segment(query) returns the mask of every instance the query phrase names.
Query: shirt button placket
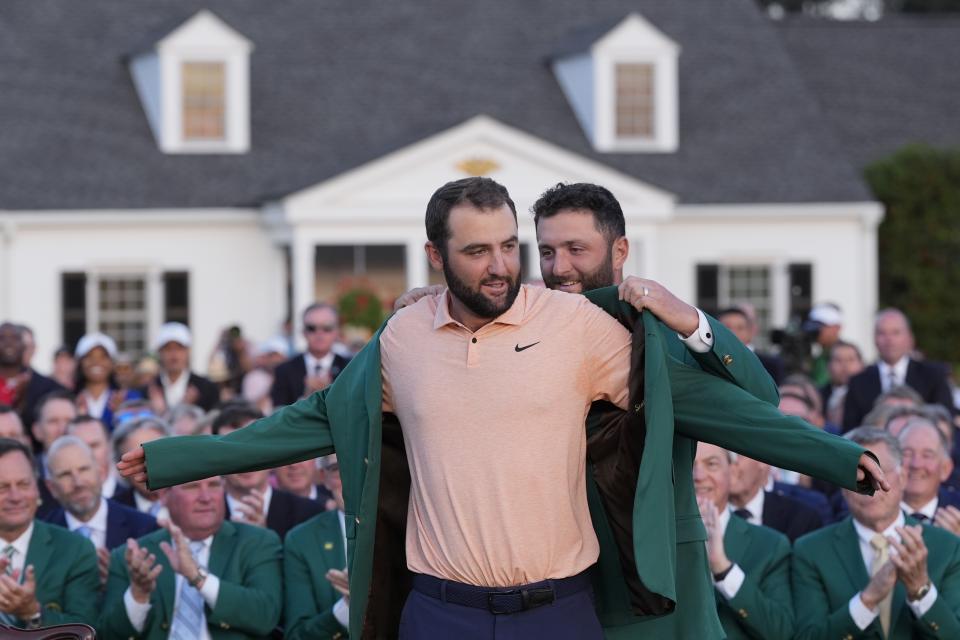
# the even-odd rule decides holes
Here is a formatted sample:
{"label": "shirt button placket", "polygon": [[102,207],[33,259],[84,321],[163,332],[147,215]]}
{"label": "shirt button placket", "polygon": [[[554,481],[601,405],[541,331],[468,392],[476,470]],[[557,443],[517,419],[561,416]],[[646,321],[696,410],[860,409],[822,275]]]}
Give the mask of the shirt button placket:
{"label": "shirt button placket", "polygon": [[478,362],[479,354],[478,338],[476,336],[472,336],[469,341],[467,347],[468,348],[467,363],[468,368],[477,366]]}

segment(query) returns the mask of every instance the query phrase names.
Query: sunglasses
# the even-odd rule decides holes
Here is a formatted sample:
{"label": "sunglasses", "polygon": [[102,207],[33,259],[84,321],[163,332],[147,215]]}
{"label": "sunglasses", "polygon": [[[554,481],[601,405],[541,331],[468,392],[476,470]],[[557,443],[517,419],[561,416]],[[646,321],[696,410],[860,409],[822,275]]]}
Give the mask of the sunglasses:
{"label": "sunglasses", "polygon": [[324,325],[304,324],[304,330],[308,333],[313,333],[318,331],[327,332],[327,333],[332,332],[336,330],[336,325]]}

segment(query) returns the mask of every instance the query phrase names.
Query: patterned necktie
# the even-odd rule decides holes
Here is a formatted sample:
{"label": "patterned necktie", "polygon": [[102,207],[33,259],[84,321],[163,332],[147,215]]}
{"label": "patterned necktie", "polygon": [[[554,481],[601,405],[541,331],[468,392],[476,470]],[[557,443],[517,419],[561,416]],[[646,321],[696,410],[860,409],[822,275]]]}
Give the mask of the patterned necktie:
{"label": "patterned necktie", "polygon": [[[875,551],[870,573],[872,578],[889,560],[889,541],[881,534],[877,533],[871,538],[870,543]],[[889,637],[889,632],[891,620],[891,605],[893,592],[892,591],[878,604],[879,612],[879,617],[884,637]]]}
{"label": "patterned necktie", "polygon": [[[7,564],[4,570],[4,574],[11,577],[13,573],[13,558],[17,550],[13,546],[8,544],[3,550],[2,553],[3,557],[7,559]],[[15,625],[16,621],[13,616],[2,611],[0,611],[0,624],[11,626]]]}
{"label": "patterned necktie", "polygon": [[[185,579],[181,580],[175,609],[173,623],[170,630],[169,640],[195,640],[201,636],[201,631],[205,623],[204,602],[202,594]],[[196,541],[190,542],[191,554],[199,566],[198,557],[204,546],[204,542]]]}
{"label": "patterned necktie", "polygon": [[748,509],[744,508],[733,510],[733,514],[749,522],[752,517],[752,513]]}

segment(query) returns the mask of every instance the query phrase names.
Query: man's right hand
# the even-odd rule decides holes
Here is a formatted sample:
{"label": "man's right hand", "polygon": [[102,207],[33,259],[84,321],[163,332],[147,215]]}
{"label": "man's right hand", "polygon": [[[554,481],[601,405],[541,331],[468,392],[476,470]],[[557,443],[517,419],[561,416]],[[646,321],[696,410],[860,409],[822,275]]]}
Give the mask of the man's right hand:
{"label": "man's right hand", "polygon": [[116,466],[121,476],[135,482],[147,484],[147,475],[145,457],[145,450],[141,447],[137,447],[123,455]]}
{"label": "man's right hand", "polygon": [[867,608],[872,611],[876,609],[879,604],[885,597],[891,593],[895,585],[897,578],[897,573],[895,565],[889,560],[871,579],[860,595],[860,599]]}
{"label": "man's right hand", "polygon": [[128,539],[125,554],[125,559],[130,580],[131,594],[136,602],[143,604],[148,603],[151,595],[156,586],[156,580],[162,570],[162,565],[158,564],[155,555],[140,547],[134,539]]}
{"label": "man's right hand", "polygon": [[434,295],[439,295],[447,288],[443,285],[433,285],[425,287],[415,288],[402,295],[395,301],[393,311],[395,312],[405,307],[412,305],[420,299],[427,296]]}

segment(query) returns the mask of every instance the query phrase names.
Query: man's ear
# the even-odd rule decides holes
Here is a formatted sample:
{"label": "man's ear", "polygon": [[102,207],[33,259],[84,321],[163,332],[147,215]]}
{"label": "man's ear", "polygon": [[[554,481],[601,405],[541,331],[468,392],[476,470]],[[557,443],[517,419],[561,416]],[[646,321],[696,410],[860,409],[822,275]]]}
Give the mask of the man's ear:
{"label": "man's ear", "polygon": [[436,245],[433,242],[429,241],[424,246],[426,254],[432,268],[441,273],[443,269],[443,257]]}
{"label": "man's ear", "polygon": [[940,476],[939,479],[941,483],[945,482],[949,478],[952,473],[954,469],[954,463],[951,457],[947,455],[945,462],[941,466]]}
{"label": "man's ear", "polygon": [[614,241],[611,249],[612,253],[611,259],[614,270],[621,270],[629,254],[629,241],[625,236],[621,236]]}

